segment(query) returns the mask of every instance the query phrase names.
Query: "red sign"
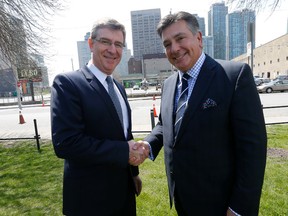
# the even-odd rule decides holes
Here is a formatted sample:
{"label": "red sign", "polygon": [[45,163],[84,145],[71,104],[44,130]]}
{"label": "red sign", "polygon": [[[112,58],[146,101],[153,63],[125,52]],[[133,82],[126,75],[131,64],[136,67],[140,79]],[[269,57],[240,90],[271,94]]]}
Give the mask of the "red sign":
{"label": "red sign", "polygon": [[18,88],[19,87],[21,86],[21,82],[19,80],[17,83]]}

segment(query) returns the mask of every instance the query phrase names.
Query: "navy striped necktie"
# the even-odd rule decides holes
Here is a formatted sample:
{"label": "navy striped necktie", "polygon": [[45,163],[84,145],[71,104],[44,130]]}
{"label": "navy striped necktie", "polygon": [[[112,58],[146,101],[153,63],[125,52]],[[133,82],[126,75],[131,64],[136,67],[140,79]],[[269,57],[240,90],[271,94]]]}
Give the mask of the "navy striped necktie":
{"label": "navy striped necktie", "polygon": [[108,85],[108,92],[112,100],[117,112],[119,118],[122,126],[123,128],[123,118],[121,105],[119,99],[115,90],[114,87],[112,78],[109,76],[107,76],[106,81]]}
{"label": "navy striped necktie", "polygon": [[174,136],[176,137],[178,133],[182,120],[184,113],[186,107],[188,102],[188,80],[190,77],[190,75],[186,73],[184,73],[182,77],[182,81],[181,82],[182,84],[181,89],[181,93],[180,93],[177,105],[177,108],[175,114],[174,132]]}

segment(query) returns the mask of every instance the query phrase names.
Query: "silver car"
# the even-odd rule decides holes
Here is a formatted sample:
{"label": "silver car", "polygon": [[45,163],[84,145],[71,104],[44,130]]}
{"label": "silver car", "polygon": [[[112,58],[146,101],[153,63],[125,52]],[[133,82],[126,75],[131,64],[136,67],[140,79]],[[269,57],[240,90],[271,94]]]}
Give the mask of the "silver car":
{"label": "silver car", "polygon": [[272,81],[268,83],[264,83],[258,86],[257,87],[258,92],[261,93],[271,93],[275,91],[279,91],[283,92],[284,91],[288,91],[288,80],[278,80],[276,81]]}

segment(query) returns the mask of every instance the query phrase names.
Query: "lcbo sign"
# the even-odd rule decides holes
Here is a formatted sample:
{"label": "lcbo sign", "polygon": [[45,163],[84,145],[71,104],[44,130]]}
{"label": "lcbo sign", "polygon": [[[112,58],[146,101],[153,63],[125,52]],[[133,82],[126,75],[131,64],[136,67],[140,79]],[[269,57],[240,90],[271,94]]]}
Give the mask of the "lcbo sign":
{"label": "lcbo sign", "polygon": [[[41,67],[36,67],[38,68],[21,68],[23,69],[18,68],[17,73],[18,71],[18,79],[26,79],[31,80],[35,82],[41,82],[42,80],[42,74]],[[18,83],[17,84],[18,86]],[[21,83],[20,84],[21,86]]]}

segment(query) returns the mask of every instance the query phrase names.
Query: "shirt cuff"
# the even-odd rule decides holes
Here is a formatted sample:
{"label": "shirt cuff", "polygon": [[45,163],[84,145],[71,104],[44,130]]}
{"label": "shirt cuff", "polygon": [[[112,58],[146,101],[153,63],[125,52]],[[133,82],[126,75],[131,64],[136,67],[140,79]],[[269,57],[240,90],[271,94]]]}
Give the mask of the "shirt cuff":
{"label": "shirt cuff", "polygon": [[154,156],[152,152],[152,149],[150,143],[148,143],[149,147],[149,159],[153,161],[154,160]]}
{"label": "shirt cuff", "polygon": [[229,210],[233,211],[231,212],[235,214],[235,216],[242,216],[234,211],[229,207]]}

